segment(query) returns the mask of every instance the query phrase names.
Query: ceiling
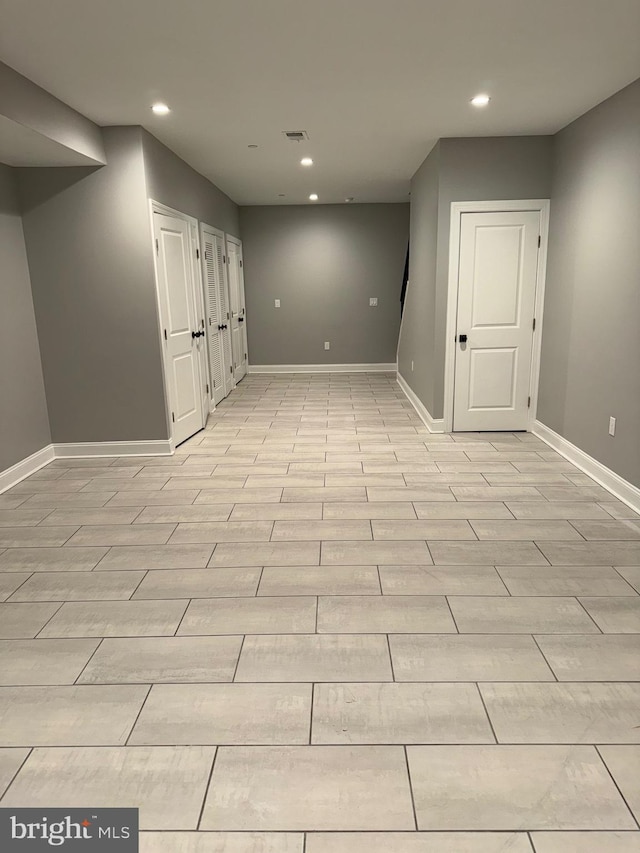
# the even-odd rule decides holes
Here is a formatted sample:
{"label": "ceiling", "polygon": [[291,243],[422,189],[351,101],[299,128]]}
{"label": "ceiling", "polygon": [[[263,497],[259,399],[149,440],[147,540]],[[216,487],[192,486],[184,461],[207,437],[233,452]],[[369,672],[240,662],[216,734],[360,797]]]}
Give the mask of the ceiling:
{"label": "ceiling", "polygon": [[[318,192],[321,203],[407,201],[410,178],[439,137],[538,134],[552,133],[640,76],[640,0],[315,0],[54,0],[0,0],[0,59],[100,125],[141,124],[240,204],[305,203],[310,192]],[[310,142],[292,144],[281,135],[283,130],[307,130]],[[493,99],[485,110],[470,107],[469,99],[478,92],[488,92]],[[160,99],[173,109],[167,117],[154,117],[149,106]],[[314,166],[306,170],[298,164],[305,154],[314,157]]]}

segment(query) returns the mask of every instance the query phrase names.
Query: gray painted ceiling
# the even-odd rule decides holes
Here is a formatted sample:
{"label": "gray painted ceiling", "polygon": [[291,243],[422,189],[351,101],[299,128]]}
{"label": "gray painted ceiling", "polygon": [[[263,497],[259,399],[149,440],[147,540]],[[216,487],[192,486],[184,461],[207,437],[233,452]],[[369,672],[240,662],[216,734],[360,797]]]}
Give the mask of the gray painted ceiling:
{"label": "gray painted ceiling", "polygon": [[[346,196],[369,202],[406,201],[411,177],[438,137],[537,134],[552,133],[640,76],[640,0],[293,0],[0,0],[0,59],[100,125],[141,124],[241,204],[301,203],[315,190],[323,202],[342,202]],[[493,97],[488,109],[471,108],[469,98],[485,90]],[[309,143],[290,143],[280,131],[302,129],[309,133]],[[163,119],[150,113],[150,103],[165,100],[173,111]],[[304,154],[315,158],[311,170],[298,165]]]}

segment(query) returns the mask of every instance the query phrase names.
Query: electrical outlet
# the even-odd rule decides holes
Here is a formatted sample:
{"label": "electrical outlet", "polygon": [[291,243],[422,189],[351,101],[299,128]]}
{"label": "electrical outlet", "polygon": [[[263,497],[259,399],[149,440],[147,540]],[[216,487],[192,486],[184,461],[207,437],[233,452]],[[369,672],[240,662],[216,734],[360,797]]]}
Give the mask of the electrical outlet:
{"label": "electrical outlet", "polygon": [[330,343],[329,341],[325,341],[324,344],[324,349],[326,350],[330,350]]}
{"label": "electrical outlet", "polygon": [[616,418],[614,417],[610,417],[609,420],[609,429],[608,431],[610,436],[615,436],[616,424]]}
{"label": "electrical outlet", "polygon": [[377,307],[378,303],[378,301],[377,297],[373,297],[369,299],[369,306],[372,307]]}
{"label": "electrical outlet", "polygon": [[411,370],[413,373],[414,369],[414,362],[412,359],[411,364]]}
{"label": "electrical outlet", "polygon": [[274,302],[274,307],[277,309],[281,307],[281,303],[280,299],[275,299]]}

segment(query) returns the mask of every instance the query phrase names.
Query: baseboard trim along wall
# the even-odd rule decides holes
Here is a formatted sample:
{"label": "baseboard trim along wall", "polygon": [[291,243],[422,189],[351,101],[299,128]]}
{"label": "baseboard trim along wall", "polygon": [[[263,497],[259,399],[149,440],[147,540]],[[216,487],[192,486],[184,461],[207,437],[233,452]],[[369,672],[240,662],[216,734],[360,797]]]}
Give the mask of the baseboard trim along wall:
{"label": "baseboard trim along wall", "polygon": [[363,364],[356,363],[352,364],[304,364],[282,365],[249,365],[246,371],[250,374],[311,373],[343,373],[366,372],[396,372],[397,368],[396,363],[385,363]]}
{"label": "baseboard trim along wall", "polygon": [[33,454],[0,473],[0,493],[9,489],[51,462],[55,457],[53,445],[50,444]]}
{"label": "baseboard trim along wall", "polygon": [[172,455],[175,449],[172,439],[162,440],[119,442],[58,443],[53,445],[55,453],[55,458],[82,458],[105,457],[136,456],[165,456]]}
{"label": "baseboard trim along wall", "polygon": [[405,395],[411,403],[419,416],[431,433],[444,433],[444,419],[434,419],[424,405],[399,372],[397,374],[397,381]]}
{"label": "baseboard trim along wall", "polygon": [[542,440],[561,455],[609,491],[614,496],[640,514],[640,489],[632,484],[569,441],[536,419],[532,427],[532,433]]}
{"label": "baseboard trim along wall", "polygon": [[50,444],[23,460],[0,473],[0,493],[6,491],[51,462],[55,459],[74,458],[89,458],[139,456],[169,456],[173,455],[175,448],[172,440],[154,440],[150,441],[70,443]]}

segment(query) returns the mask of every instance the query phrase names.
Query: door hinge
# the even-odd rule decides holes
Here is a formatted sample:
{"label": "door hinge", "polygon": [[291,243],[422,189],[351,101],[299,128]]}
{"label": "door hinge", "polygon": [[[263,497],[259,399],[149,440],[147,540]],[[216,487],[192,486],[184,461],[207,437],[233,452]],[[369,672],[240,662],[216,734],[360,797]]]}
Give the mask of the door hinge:
{"label": "door hinge", "polygon": [[156,238],[155,242],[156,250],[157,254],[159,254],[159,242],[157,238]]}
{"label": "door hinge", "polygon": [[167,331],[168,330],[164,329],[164,338],[166,342],[168,338],[167,337]]}
{"label": "door hinge", "polygon": [[538,238],[538,248],[542,247],[541,246],[541,235],[539,235]]}
{"label": "door hinge", "polygon": [[226,257],[227,256],[223,255],[223,263],[227,264],[226,263]]}
{"label": "door hinge", "polygon": [[240,266],[242,269],[243,265],[243,261],[241,260],[240,260]]}
{"label": "door hinge", "polygon": [[175,415],[173,411],[172,414],[172,422],[175,423]]}
{"label": "door hinge", "polygon": [[532,327],[535,332],[536,324],[536,319],[534,316],[533,320]]}
{"label": "door hinge", "polygon": [[207,382],[206,387],[206,393],[209,394],[209,385]]}
{"label": "door hinge", "polygon": [[230,373],[233,373],[233,368],[234,367],[230,366]]}
{"label": "door hinge", "polygon": [[197,247],[196,249],[196,258],[199,259],[200,257],[199,249]]}
{"label": "door hinge", "polygon": [[531,404],[531,398],[529,395],[528,400],[528,402],[527,407],[530,408]]}

